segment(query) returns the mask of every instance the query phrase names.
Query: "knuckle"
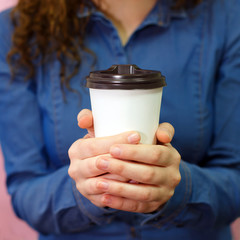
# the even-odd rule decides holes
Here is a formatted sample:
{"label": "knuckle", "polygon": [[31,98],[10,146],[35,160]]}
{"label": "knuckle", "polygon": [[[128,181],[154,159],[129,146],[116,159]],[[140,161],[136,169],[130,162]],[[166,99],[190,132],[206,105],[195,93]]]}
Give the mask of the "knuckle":
{"label": "knuckle", "polygon": [[89,138],[84,138],[86,139],[79,139],[77,142],[77,149],[80,150],[84,150],[82,151],[86,154],[83,155],[90,155],[92,156],[96,151],[95,143],[91,141],[91,143],[89,142]]}
{"label": "knuckle", "polygon": [[130,212],[137,212],[138,210],[138,205],[140,204],[136,203],[138,202],[133,201],[129,202],[128,209]]}
{"label": "knuckle", "polygon": [[76,141],[70,146],[70,148],[68,150],[68,155],[70,159],[71,160],[75,158],[78,158],[78,153],[80,152],[77,150],[81,148],[81,145],[83,141],[84,140],[80,139]]}
{"label": "knuckle", "polygon": [[149,163],[156,165],[159,163],[159,160],[161,156],[161,152],[158,147],[154,147],[151,154],[151,159],[150,160],[151,162]]}
{"label": "knuckle", "polygon": [[168,193],[168,199],[166,200],[168,200],[172,198],[174,194],[174,190],[170,190]]}
{"label": "knuckle", "polygon": [[90,159],[86,160],[86,159],[82,161],[86,161],[86,165],[88,169],[89,174],[91,175],[95,175],[96,167],[93,161],[89,160]]}
{"label": "knuckle", "polygon": [[180,183],[182,178],[180,173],[179,171],[176,177],[176,181],[177,185]]}
{"label": "knuckle", "polygon": [[124,192],[124,187],[121,185],[120,184],[117,188],[117,193],[121,196]]}
{"label": "knuckle", "polygon": [[70,160],[74,158],[75,158],[76,154],[76,151],[74,147],[74,143],[68,150],[68,155],[70,159]]}
{"label": "knuckle", "polygon": [[77,173],[76,168],[71,165],[70,165],[68,169],[68,174],[72,179],[76,179],[77,174],[75,173]]}
{"label": "knuckle", "polygon": [[148,189],[147,189],[142,193],[140,199],[141,197],[141,201],[146,202],[150,201],[152,199],[152,195],[150,190]]}
{"label": "knuckle", "polygon": [[83,158],[86,156],[95,156],[97,155],[96,140],[91,138],[86,138],[84,139],[79,139],[75,142],[73,144],[70,148],[71,148],[70,153],[73,159],[74,158]]}
{"label": "knuckle", "polygon": [[153,169],[149,170],[142,175],[142,180],[145,184],[146,183],[152,182],[155,177],[155,173]]}
{"label": "knuckle", "polygon": [[170,186],[173,188],[174,188],[179,184],[181,180],[181,176],[179,171],[176,173],[175,171],[174,174],[172,174]]}
{"label": "knuckle", "polygon": [[121,177],[123,175],[125,171],[125,167],[123,163],[121,163],[117,166],[116,171],[116,173],[120,175]]}
{"label": "knuckle", "polygon": [[175,162],[179,165],[181,160],[181,156],[177,150],[175,150],[175,154],[174,159],[175,157]]}
{"label": "knuckle", "polygon": [[173,178],[174,182],[174,186],[176,186],[180,183],[181,179],[181,175],[178,171],[178,175],[177,173],[174,179]]}
{"label": "knuckle", "polygon": [[83,145],[83,149],[87,149],[88,154],[92,155],[90,156],[95,156],[96,154],[96,144],[92,143],[94,144],[87,144],[87,141],[85,141]]}
{"label": "knuckle", "polygon": [[89,184],[87,188],[89,193],[90,194],[94,196],[98,194],[100,194],[98,193],[103,191],[100,191],[98,184],[98,182],[94,180],[91,181],[91,179],[88,184]]}

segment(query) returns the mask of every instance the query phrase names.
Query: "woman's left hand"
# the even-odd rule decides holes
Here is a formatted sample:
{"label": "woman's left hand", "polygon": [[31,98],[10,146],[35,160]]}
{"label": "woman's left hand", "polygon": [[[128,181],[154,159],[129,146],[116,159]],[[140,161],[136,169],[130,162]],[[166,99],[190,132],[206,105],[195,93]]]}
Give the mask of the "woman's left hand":
{"label": "woman's left hand", "polygon": [[132,212],[138,212],[147,213],[152,212],[160,208],[173,196],[175,188],[179,183],[181,179],[179,167],[181,157],[177,151],[170,143],[174,134],[174,128],[168,123],[161,123],[157,131],[157,138],[160,144],[158,145],[150,145],[138,144],[134,145],[126,144],[121,144],[113,145],[110,149],[111,157],[99,157],[97,161],[97,168],[104,171],[132,180],[128,182],[124,182],[106,178],[99,180],[102,182],[97,185],[105,193],[102,197],[102,201],[103,205],[116,209]]}

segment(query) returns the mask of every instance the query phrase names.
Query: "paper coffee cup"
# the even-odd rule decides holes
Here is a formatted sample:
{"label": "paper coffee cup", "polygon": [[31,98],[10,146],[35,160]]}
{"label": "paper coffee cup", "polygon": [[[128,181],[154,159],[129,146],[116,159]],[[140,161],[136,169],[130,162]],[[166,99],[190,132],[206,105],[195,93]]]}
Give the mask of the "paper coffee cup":
{"label": "paper coffee cup", "polygon": [[127,131],[136,131],[140,133],[141,137],[141,143],[146,144],[156,144],[156,132],[159,122],[163,86],[166,86],[165,78],[159,71],[145,70],[139,68],[135,65],[114,65],[107,70],[91,72],[87,78],[87,82],[86,86],[90,89],[90,94],[91,104],[94,122],[95,137],[102,137],[115,135]]}

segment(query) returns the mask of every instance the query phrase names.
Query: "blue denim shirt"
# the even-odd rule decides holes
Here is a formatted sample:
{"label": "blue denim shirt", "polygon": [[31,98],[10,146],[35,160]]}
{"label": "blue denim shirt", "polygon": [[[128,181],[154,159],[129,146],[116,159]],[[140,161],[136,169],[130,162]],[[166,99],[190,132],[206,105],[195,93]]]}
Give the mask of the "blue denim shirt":
{"label": "blue denim shirt", "polygon": [[[16,214],[27,222],[40,233],[40,239],[100,239],[107,240],[146,239],[225,240],[230,239],[229,223],[240,215],[240,0],[205,0],[193,10],[172,11],[169,7],[169,1],[164,0],[159,2],[133,34],[125,46],[122,45],[115,27],[103,14],[97,11],[93,12],[87,28],[85,43],[96,55],[95,69],[106,69],[113,64],[135,64],[144,69],[160,70],[166,77],[167,85],[164,89],[160,121],[170,122],[175,128],[176,132],[172,144],[180,153],[182,157],[180,169],[182,179],[174,194],[161,211],[150,214],[129,213],[112,209],[104,209],[95,206],[78,192],[74,183],[68,175],[69,158],[68,149],[74,141],[84,136],[86,132],[78,127],[76,117],[79,111],[84,108],[90,108],[88,89],[84,87],[85,77],[92,69],[94,57],[86,52],[81,51],[82,64],[78,74],[71,81],[71,87],[80,92],[81,96],[66,90],[65,95],[67,101],[64,101],[59,78],[60,63],[56,60],[38,67],[34,79],[27,82],[23,82],[24,74],[20,70],[15,80],[10,85],[10,71],[6,60],[6,56],[11,47],[11,36],[13,28],[9,18],[9,10],[4,12],[0,16],[0,138],[5,160],[8,188]],[[86,17],[87,11],[78,17]]]}

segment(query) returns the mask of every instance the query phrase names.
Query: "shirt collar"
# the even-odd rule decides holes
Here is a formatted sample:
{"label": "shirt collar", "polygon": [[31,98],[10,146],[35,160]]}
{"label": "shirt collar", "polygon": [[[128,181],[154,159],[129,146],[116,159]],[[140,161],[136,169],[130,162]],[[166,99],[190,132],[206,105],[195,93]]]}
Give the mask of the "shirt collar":
{"label": "shirt collar", "polygon": [[182,18],[186,18],[187,16],[187,14],[185,10],[183,9],[179,10],[175,10],[171,9],[172,1],[170,0],[158,0],[157,4],[156,5],[146,19],[145,22],[149,23],[156,24],[162,27],[168,27],[170,24],[172,19],[177,18],[181,19]]}
{"label": "shirt collar", "polygon": [[[187,14],[186,10],[183,9],[179,10],[175,10],[171,9],[172,0],[158,0],[156,5],[141,25],[141,27],[151,24],[155,24],[160,26],[163,27],[168,27],[171,22],[172,19],[177,18],[181,19],[182,18],[186,18]],[[95,8],[94,3],[90,9],[86,7],[85,7],[82,12],[79,12],[78,15],[79,18],[83,18],[87,17],[92,16],[103,18],[105,18],[104,14]]]}

